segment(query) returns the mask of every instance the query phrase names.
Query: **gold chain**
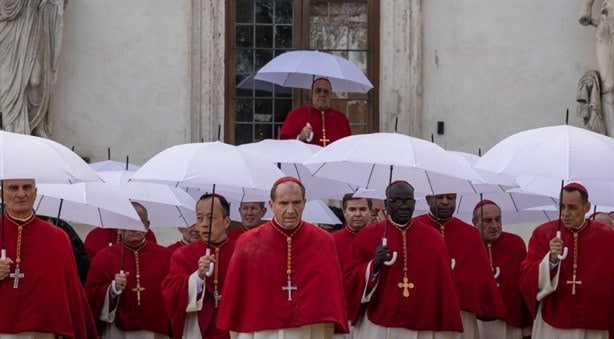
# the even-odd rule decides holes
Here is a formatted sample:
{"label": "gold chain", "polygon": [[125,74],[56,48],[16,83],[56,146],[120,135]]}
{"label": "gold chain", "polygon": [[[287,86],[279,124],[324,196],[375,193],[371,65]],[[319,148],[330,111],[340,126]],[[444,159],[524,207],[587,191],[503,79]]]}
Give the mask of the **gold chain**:
{"label": "gold chain", "polygon": [[23,225],[18,225],[18,231],[16,249],[16,257],[15,262],[16,264],[16,268],[18,268],[21,262],[21,249],[22,241]]}

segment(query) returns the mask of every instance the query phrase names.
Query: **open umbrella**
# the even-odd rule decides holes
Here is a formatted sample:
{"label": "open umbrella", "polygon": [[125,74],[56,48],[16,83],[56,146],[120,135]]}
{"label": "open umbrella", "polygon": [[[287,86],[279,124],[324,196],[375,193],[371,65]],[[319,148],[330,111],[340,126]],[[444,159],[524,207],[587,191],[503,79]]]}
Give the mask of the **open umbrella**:
{"label": "open umbrella", "polygon": [[307,200],[320,199],[341,199],[345,193],[352,193],[356,190],[353,186],[343,182],[329,179],[313,177],[310,172],[302,163],[312,157],[312,156],[323,148],[320,146],[314,145],[291,139],[287,140],[266,139],[258,142],[240,145],[239,148],[253,152],[268,159],[279,167],[284,174],[298,178],[302,182],[306,189],[306,194]]}
{"label": "open umbrella", "polygon": [[[48,139],[3,131],[0,131],[0,181],[8,179],[33,179],[38,183],[68,183],[101,181],[97,174],[88,166],[86,162],[75,153],[66,147],[54,141]],[[1,239],[1,258],[6,258],[6,250],[4,234],[4,222],[3,220],[0,233]],[[1,215],[4,215],[4,204],[0,202],[2,209]]]}
{"label": "open umbrella", "polygon": [[[129,181],[159,183],[177,187],[188,187],[197,188],[205,192],[214,193],[218,192],[230,198],[241,201],[250,195],[267,195],[276,180],[283,176],[282,172],[269,161],[250,152],[244,151],[233,145],[217,141],[213,142],[184,144],[171,147],[155,155],[133,174]],[[209,233],[206,255],[210,255],[210,231]],[[213,274],[213,264],[211,265],[207,275]]]}
{"label": "open umbrella", "polygon": [[147,209],[151,227],[188,227],[195,222],[195,199],[182,189],[178,188],[174,188],[167,185],[151,183],[129,181],[134,172],[130,171],[104,171],[98,173],[107,184],[115,185],[122,192],[126,194],[131,201],[135,201],[141,204]]}
{"label": "open umbrella", "polygon": [[373,86],[364,74],[357,66],[346,59],[327,53],[317,51],[305,50],[298,50],[284,53],[274,58],[266,64],[258,71],[254,77],[255,80],[261,80],[277,84],[285,87],[310,89],[315,78],[320,77],[326,77],[331,83],[332,88],[334,92],[341,92],[364,93],[368,92]]}
{"label": "open umbrella", "polygon": [[[474,164],[475,168],[516,177],[524,176],[552,178],[559,183],[559,195],[565,182],[574,181],[595,181],[614,182],[614,139],[588,130],[567,125],[559,125],[528,130],[514,134],[502,140],[494,146]],[[560,237],[560,216],[557,237]],[[560,258],[566,257],[567,247]]]}

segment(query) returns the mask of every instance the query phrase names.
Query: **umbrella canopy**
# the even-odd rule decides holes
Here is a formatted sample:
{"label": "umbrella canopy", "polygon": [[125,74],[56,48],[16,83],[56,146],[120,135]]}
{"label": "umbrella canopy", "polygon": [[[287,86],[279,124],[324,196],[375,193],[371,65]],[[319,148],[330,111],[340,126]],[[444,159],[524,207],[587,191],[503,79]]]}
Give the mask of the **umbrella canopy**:
{"label": "umbrella canopy", "polygon": [[151,183],[128,181],[134,172],[126,171],[106,171],[98,173],[102,179],[108,184],[118,187],[120,191],[126,194],[131,201],[135,201],[140,203],[147,209],[151,227],[188,227],[195,222],[195,207],[196,203],[195,199],[183,190],[179,188],[174,188],[166,185]]}
{"label": "umbrella canopy", "polygon": [[[306,203],[303,211],[302,220],[315,224],[329,224],[333,225],[342,223],[330,208],[321,200],[311,200]],[[235,201],[231,201],[231,220],[239,222],[241,221],[240,215],[238,211],[239,202]],[[270,220],[274,217],[272,209],[267,205],[267,211],[263,217],[263,220]]]}
{"label": "umbrella canopy", "polygon": [[585,129],[566,125],[561,125],[534,129],[520,132],[506,138],[495,145],[473,165],[477,169],[485,170],[500,174],[505,174],[513,176],[538,176],[558,179],[560,189],[560,180],[567,181],[574,181],[585,180],[614,182],[614,139]]}
{"label": "umbrella canopy", "polygon": [[[558,201],[561,188],[561,180],[556,178],[525,176],[521,176],[516,178],[519,187],[510,190],[513,192],[517,192],[535,194],[553,198]],[[610,206],[614,206],[614,182],[582,180],[575,181],[573,182],[578,182],[585,186],[589,194],[589,200],[592,205]]]}
{"label": "umbrella canopy", "polygon": [[97,174],[87,164],[84,160],[71,150],[56,142],[48,139],[3,131],[0,131],[0,179],[33,179],[38,183],[68,183],[101,181]]}
{"label": "umbrella canopy", "polygon": [[86,182],[88,183],[64,184],[37,184],[37,199],[34,205],[35,212],[42,215],[57,216],[60,212],[60,218],[71,221],[105,228],[128,229],[146,231],[128,196],[121,192],[118,187],[102,182]]}
{"label": "umbrella canopy", "polygon": [[276,180],[283,176],[282,172],[268,160],[250,152],[246,152],[235,146],[216,141],[214,142],[184,144],[171,147],[155,155],[133,174],[129,181],[158,183],[178,187],[187,187],[198,188],[202,193],[211,192],[215,184],[215,191],[240,201],[246,196],[252,194],[268,195],[272,186]]}
{"label": "umbrella canopy", "polygon": [[239,148],[253,152],[268,159],[279,167],[284,174],[290,176],[298,178],[302,182],[305,187],[307,200],[320,199],[341,199],[345,193],[354,193],[355,188],[344,182],[324,178],[312,177],[311,172],[301,164],[323,148],[321,146],[313,145],[292,139],[286,140],[266,139],[258,142],[240,145]]}
{"label": "umbrella canopy", "polygon": [[286,87],[310,89],[315,78],[321,77],[325,77],[330,80],[333,92],[342,92],[365,93],[374,87],[364,74],[357,66],[346,59],[327,53],[317,51],[303,50],[297,50],[284,53],[274,58],[266,64],[258,71],[254,77],[255,80],[261,80],[277,84]]}
{"label": "umbrella canopy", "polygon": [[433,194],[453,192],[475,192],[471,184],[472,179],[479,182],[481,179],[465,169],[443,149],[436,144],[420,139],[396,133],[375,133],[369,134],[355,135],[343,138],[324,148],[303,164],[316,176],[346,182],[364,189],[385,189],[391,181],[404,180],[413,185],[417,194]]}
{"label": "umbrella canopy", "polygon": [[110,160],[103,161],[95,162],[88,165],[97,172],[112,171],[135,171],[140,168],[140,165],[130,164],[132,163],[121,162]]}

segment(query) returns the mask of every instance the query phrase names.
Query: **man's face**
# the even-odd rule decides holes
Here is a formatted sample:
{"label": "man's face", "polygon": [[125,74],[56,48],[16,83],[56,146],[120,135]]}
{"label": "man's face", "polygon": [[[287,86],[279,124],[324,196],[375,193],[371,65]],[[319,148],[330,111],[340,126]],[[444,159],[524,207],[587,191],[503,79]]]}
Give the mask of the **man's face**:
{"label": "man's face", "polygon": [[377,221],[378,213],[381,211],[385,213],[385,204],[384,200],[380,199],[372,199],[372,206],[370,212],[371,219],[370,224],[377,223]]}
{"label": "man's face", "polygon": [[[484,241],[491,243],[495,241],[500,237],[502,230],[502,224],[501,215],[500,211],[498,207],[492,204],[486,204],[481,207],[482,212],[478,207],[476,218],[473,219],[473,224],[478,230],[481,234]],[[483,215],[483,219],[481,218]]]}
{"label": "man's face", "polygon": [[317,108],[321,110],[325,110],[329,108],[332,96],[332,92],[330,83],[327,80],[321,79],[314,82],[312,92],[312,104]]}
{"label": "man's face", "polygon": [[428,204],[430,208],[430,212],[439,220],[444,220],[448,219],[452,217],[454,213],[456,205],[456,193],[447,193],[433,196],[427,196],[426,199]]}
{"label": "man's face", "polygon": [[344,217],[348,226],[351,230],[355,232],[359,231],[371,222],[371,217],[370,212],[368,206],[368,202],[366,198],[359,199],[352,199],[346,201],[346,206],[343,211]]}
{"label": "man's face", "polygon": [[590,209],[590,203],[586,202],[587,203],[582,202],[582,198],[580,192],[575,190],[570,192],[564,190],[562,196],[562,201],[560,205],[561,212],[561,216],[562,220],[566,227],[571,228],[575,228],[579,227],[583,224],[585,219],[585,215]]}
{"label": "man's face", "polygon": [[[134,230],[124,230],[124,243],[128,246],[132,247],[136,247],[140,245],[144,242],[145,238],[146,232]],[[133,206],[138,215],[146,230],[148,230],[150,223],[147,216],[147,212],[139,205],[133,204]]]}
{"label": "man's face", "polygon": [[386,202],[391,220],[398,224],[403,225],[411,220],[415,206],[414,194],[413,190],[409,185],[402,183],[397,183],[390,187],[388,191],[388,196]]}
{"label": "man's face", "polygon": [[9,214],[17,218],[28,218],[33,212],[33,207],[36,197],[37,191],[34,179],[9,179],[4,181],[4,200],[6,205],[6,209]]}
{"label": "man's face", "polygon": [[[218,243],[226,239],[226,230],[229,226],[231,221],[229,216],[224,216],[222,206],[218,198],[209,197],[198,201],[196,208],[197,219],[196,224],[199,230],[202,239],[206,241],[210,240],[213,243]],[[214,205],[212,210],[211,202],[212,203],[211,199],[214,199]]]}
{"label": "man's face", "polygon": [[266,208],[259,202],[242,202],[239,208],[239,212],[242,224],[245,228],[249,229],[253,228],[262,224],[262,218],[266,212]]}
{"label": "man's face", "polygon": [[190,243],[197,241],[201,239],[200,233],[197,227],[195,222],[195,224],[193,224],[189,227],[185,228],[179,228],[180,233],[181,231],[182,237],[184,242],[189,244]]}
{"label": "man's face", "polygon": [[614,228],[614,221],[610,216],[609,214],[605,213],[601,212],[603,213],[598,213],[595,217],[595,221],[601,223],[610,227]]}
{"label": "man's face", "polygon": [[275,201],[271,200],[269,201],[269,205],[275,216],[276,221],[283,227],[287,229],[292,229],[298,226],[301,220],[303,211],[305,206],[305,200],[302,194],[302,191],[298,183],[293,182],[283,182],[277,186],[275,193]]}

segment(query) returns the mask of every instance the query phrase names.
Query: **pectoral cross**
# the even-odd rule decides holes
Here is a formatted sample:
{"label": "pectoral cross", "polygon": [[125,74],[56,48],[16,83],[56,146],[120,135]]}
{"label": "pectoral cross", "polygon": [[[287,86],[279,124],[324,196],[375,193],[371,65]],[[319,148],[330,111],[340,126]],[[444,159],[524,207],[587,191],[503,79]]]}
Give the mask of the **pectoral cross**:
{"label": "pectoral cross", "polygon": [[145,289],[145,288],[141,286],[139,281],[137,281],[137,283],[136,287],[132,289],[132,291],[137,293],[137,305],[140,306],[141,296],[141,291],[144,291]]}
{"label": "pectoral cross", "polygon": [[407,277],[403,277],[403,281],[398,283],[398,287],[403,289],[403,295],[404,297],[408,297],[409,295],[409,289],[414,288],[414,284],[410,282],[408,282],[408,278]]}
{"label": "pectoral cross", "polygon": [[573,272],[572,279],[573,280],[567,281],[567,284],[572,284],[572,295],[575,295],[576,293],[576,285],[581,285],[582,283],[582,281],[577,281],[576,278],[576,274],[574,273]]}
{"label": "pectoral cross", "polygon": [[[319,139],[319,141],[323,144],[321,145],[326,146],[327,144],[330,140],[331,139],[326,138],[326,135],[324,134],[322,138]],[[325,133],[325,132],[323,129],[323,133]]]}
{"label": "pectoral cross", "polygon": [[13,288],[18,288],[19,283],[19,279],[23,278],[24,276],[23,272],[22,274],[18,265],[15,269],[14,273],[10,273],[9,276],[14,279]]}
{"label": "pectoral cross", "polygon": [[297,287],[292,285],[291,280],[288,280],[287,283],[287,285],[282,287],[282,290],[286,291],[287,289],[288,293],[288,301],[291,301],[292,299],[292,291],[297,290]]}
{"label": "pectoral cross", "polygon": [[217,308],[218,308],[219,304],[219,300],[220,301],[222,296],[221,295],[218,291],[219,290],[214,290],[213,294],[214,302],[214,307]]}

